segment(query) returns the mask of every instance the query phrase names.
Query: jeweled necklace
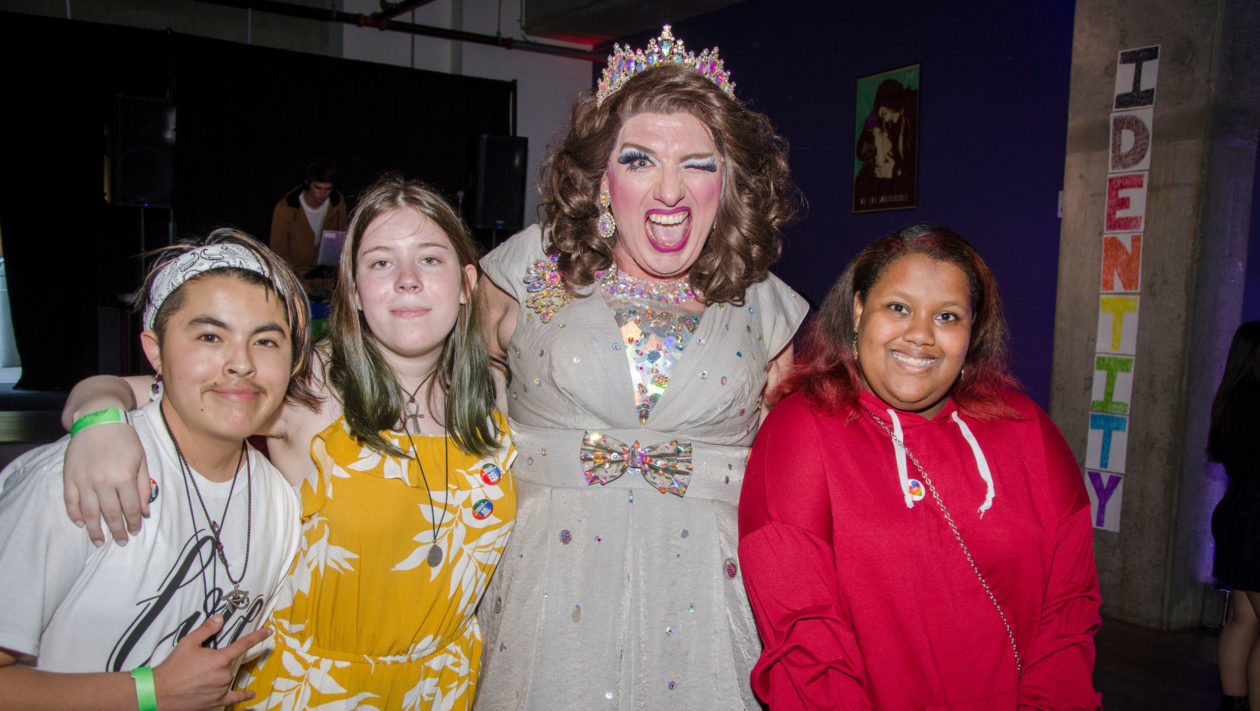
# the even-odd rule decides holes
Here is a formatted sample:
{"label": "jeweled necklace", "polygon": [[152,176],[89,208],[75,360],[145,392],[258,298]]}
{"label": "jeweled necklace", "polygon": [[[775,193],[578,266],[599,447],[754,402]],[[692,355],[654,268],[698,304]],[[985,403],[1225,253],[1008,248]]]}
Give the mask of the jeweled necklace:
{"label": "jeweled necklace", "polygon": [[[420,477],[429,498],[430,517],[432,534],[432,545],[427,554],[426,561],[434,569],[442,563],[444,553],[438,542],[438,534],[445,519],[447,510],[445,504],[442,508],[441,518],[437,520],[435,501],[420,459],[417,446],[407,425],[408,418],[404,418],[403,424],[405,433],[411,445],[411,450],[420,472]],[[449,439],[444,424],[443,431],[443,436],[445,444],[444,463],[444,491],[449,491]]]}
{"label": "jeweled necklace", "polygon": [[644,279],[627,274],[618,269],[615,264],[600,272],[599,278],[600,286],[603,293],[610,296],[629,297],[647,299],[670,304],[680,304],[694,299],[695,295],[687,276],[669,280]]}
{"label": "jeweled necklace", "polygon": [[[176,438],[170,427],[164,412],[159,408],[164,426],[174,446],[180,466],[191,513],[191,505],[190,484],[211,530],[216,553],[234,590],[225,596],[228,614],[245,607],[249,604],[249,592],[239,588],[248,568],[252,527],[252,463],[246,456],[247,442],[242,441],[241,449],[222,514],[218,523],[211,518],[193,473],[184,456]],[[229,510],[242,459],[245,461],[247,474],[247,521],[245,554],[243,566],[239,576],[233,578],[221,539],[221,530]]]}

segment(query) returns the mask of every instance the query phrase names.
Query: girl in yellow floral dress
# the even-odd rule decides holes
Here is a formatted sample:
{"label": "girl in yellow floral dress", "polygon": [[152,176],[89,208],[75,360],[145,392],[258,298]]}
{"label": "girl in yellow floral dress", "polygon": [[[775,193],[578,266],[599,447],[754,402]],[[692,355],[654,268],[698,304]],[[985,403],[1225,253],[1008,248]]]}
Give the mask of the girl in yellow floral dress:
{"label": "girl in yellow floral dress", "polygon": [[[352,216],[325,348],[324,401],[314,410],[289,402],[267,434],[271,460],[300,490],[303,506],[302,546],[267,624],[276,631],[261,654],[243,667],[237,684],[258,694],[246,706],[259,709],[391,709],[458,710],[471,708],[480,667],[481,635],[474,613],[515,522],[516,494],[508,466],[514,454],[503,417],[494,411],[495,387],[480,324],[475,246],[449,204],[419,183],[388,176],[366,191]],[[82,438],[67,456],[67,488],[84,481],[87,462],[138,460],[126,441]],[[100,376],[72,392],[67,411],[100,409],[103,403],[138,398],[148,383]],[[102,492],[127,508],[129,495],[147,501],[147,491],[135,489],[136,466],[114,475],[114,488]]]}

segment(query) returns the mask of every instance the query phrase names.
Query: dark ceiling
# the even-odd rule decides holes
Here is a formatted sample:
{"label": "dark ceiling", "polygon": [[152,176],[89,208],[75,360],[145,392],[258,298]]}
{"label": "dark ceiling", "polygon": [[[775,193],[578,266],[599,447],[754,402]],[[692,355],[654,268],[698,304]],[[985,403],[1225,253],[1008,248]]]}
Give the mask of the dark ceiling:
{"label": "dark ceiling", "polygon": [[699,15],[739,3],[744,0],[525,0],[523,12],[524,29],[528,35],[562,40],[598,44],[620,37]]}

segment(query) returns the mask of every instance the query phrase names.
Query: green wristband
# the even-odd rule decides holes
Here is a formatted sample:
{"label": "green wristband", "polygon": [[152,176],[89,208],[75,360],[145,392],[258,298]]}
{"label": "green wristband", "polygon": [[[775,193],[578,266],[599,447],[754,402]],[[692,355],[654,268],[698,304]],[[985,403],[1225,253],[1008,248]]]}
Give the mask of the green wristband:
{"label": "green wristband", "polygon": [[88,427],[101,424],[112,423],[123,423],[127,422],[125,411],[119,408],[109,408],[87,414],[77,419],[74,423],[71,429],[71,436]]}
{"label": "green wristband", "polygon": [[138,707],[138,711],[158,711],[152,667],[142,666],[131,671],[131,676],[135,683]]}

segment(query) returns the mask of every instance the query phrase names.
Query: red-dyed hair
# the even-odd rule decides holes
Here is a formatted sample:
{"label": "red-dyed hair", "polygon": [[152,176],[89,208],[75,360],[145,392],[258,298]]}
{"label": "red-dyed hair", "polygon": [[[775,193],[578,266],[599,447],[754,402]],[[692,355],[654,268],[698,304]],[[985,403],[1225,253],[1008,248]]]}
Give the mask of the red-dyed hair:
{"label": "red-dyed hair", "polygon": [[1013,412],[1003,402],[1002,391],[1020,387],[1009,371],[1008,334],[995,277],[974,247],[958,234],[942,226],[914,225],[884,237],[868,246],[848,265],[827,296],[809,330],[805,344],[791,374],[771,398],[777,400],[799,389],[818,407],[837,414],[853,408],[862,388],[858,363],[853,353],[856,325],[853,307],[855,296],[865,305],[865,298],[891,264],[901,257],[918,254],[959,267],[968,279],[973,316],[971,334],[962,374],[948,394],[965,414],[982,419],[1013,416]]}

